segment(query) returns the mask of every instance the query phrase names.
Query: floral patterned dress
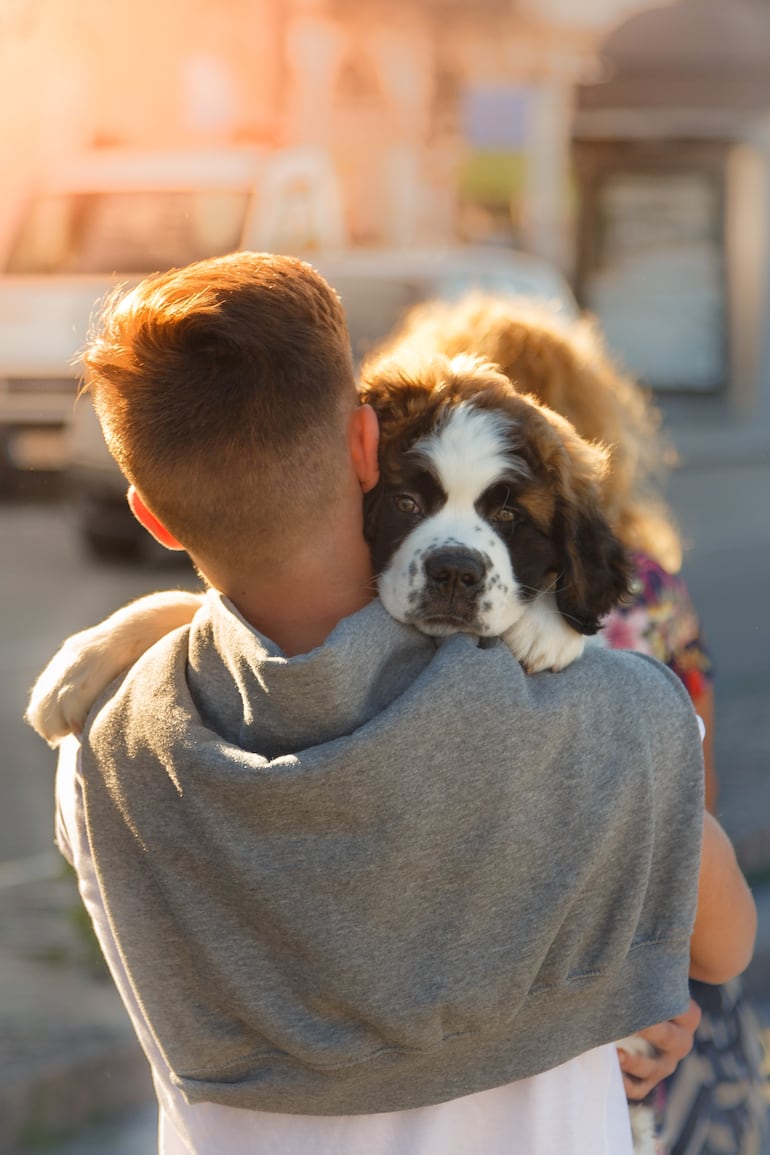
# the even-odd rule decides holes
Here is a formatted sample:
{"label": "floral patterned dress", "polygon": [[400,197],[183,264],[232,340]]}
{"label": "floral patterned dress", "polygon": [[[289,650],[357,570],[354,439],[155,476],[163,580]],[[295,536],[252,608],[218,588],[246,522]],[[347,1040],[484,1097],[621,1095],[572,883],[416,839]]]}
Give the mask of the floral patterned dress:
{"label": "floral patterned dress", "polygon": [[[691,994],[703,1011],[693,1049],[658,1092],[660,1149],[674,1155],[760,1155],[767,1117],[760,1035],[752,1010],[743,999],[740,979],[718,987],[691,981]],[[601,638],[610,648],[633,649],[655,657],[680,676],[692,698],[697,699],[712,685],[714,670],[686,584],[680,575],[671,575],[648,556],[634,555],[636,575],[630,600],[613,610],[606,620]]]}
{"label": "floral patterned dress", "polygon": [[699,620],[682,576],[669,574],[656,562],[644,555],[634,554],[633,558],[636,572],[632,587],[632,599],[613,610],[606,620],[603,631],[603,641],[611,648],[636,650],[654,657],[665,664],[679,676],[694,699],[700,697],[713,682],[713,663],[702,636]]}

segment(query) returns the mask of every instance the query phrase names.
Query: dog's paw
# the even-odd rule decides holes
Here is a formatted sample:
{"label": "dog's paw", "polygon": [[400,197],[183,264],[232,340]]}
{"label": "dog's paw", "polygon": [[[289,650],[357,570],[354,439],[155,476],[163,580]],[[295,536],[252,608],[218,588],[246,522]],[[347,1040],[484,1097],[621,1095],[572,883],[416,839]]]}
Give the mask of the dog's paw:
{"label": "dog's paw", "polygon": [[[657,1141],[655,1112],[649,1101],[650,1096],[640,1101],[628,1100],[629,1113],[633,1142],[634,1155],[657,1155],[658,1150]],[[646,1039],[639,1035],[625,1037],[617,1042],[616,1046],[631,1055],[653,1057],[656,1053],[653,1045]]]}
{"label": "dog's paw", "polygon": [[586,638],[571,628],[558,611],[553,596],[546,592],[526,606],[518,620],[502,635],[502,639],[528,673],[532,674],[547,670],[557,671],[565,668],[582,655]]}
{"label": "dog's paw", "polygon": [[631,1035],[617,1041],[616,1046],[629,1054],[647,1058],[655,1056],[656,1052],[655,1048],[649,1040],[640,1035]]}
{"label": "dog's paw", "polygon": [[635,1103],[629,1101],[629,1116],[631,1127],[634,1155],[657,1155],[659,1149],[657,1142],[655,1116],[654,1108],[645,1103]]}
{"label": "dog's paw", "polygon": [[168,632],[191,621],[201,602],[201,595],[182,591],[171,591],[147,596],[117,611],[104,621],[68,638],[43,671],[33,686],[25,715],[26,722],[54,748],[69,734],[80,734],[92,705],[110,682],[130,666],[151,646]]}
{"label": "dog's paw", "polygon": [[122,657],[107,644],[108,640],[103,634],[103,626],[97,626],[72,636],[66,641],[41,673],[32,689],[25,715],[26,722],[54,748],[69,734],[80,734],[90,707],[107,684],[125,668]]}

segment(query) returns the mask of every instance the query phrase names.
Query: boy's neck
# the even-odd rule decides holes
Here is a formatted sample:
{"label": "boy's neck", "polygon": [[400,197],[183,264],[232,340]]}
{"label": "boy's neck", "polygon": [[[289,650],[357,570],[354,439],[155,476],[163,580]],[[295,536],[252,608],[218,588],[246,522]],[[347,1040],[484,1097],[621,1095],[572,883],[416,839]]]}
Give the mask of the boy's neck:
{"label": "boy's neck", "polygon": [[363,608],[376,596],[369,551],[361,536],[347,542],[325,542],[323,549],[301,551],[293,556],[290,563],[283,564],[266,573],[248,568],[245,572],[228,575],[206,574],[213,585],[229,598],[247,621],[278,645],[287,656],[308,652],[323,643],[339,621]]}
{"label": "boy's neck", "polygon": [[324,589],[313,588],[314,578],[305,572],[297,581],[282,579],[280,597],[271,600],[263,591],[224,591],[246,620],[278,646],[289,657],[309,651],[321,645],[340,621],[361,609],[371,601],[375,594],[370,574],[361,580]]}

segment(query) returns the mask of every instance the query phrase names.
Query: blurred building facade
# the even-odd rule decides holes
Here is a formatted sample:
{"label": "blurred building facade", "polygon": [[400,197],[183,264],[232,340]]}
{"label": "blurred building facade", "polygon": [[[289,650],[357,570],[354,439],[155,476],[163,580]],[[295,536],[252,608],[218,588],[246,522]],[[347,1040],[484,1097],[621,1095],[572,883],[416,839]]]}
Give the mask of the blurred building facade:
{"label": "blurred building facade", "polygon": [[469,94],[518,93],[524,116],[514,145],[526,161],[517,194],[518,237],[521,244],[568,266],[571,258],[568,168],[570,123],[574,86],[592,70],[597,43],[611,25],[652,0],[452,0],[129,0],[5,0],[0,17],[0,71],[7,94],[0,126],[0,151],[15,163],[4,167],[8,198],[72,150],[118,144],[165,147],[232,142],[320,145],[331,152],[339,174],[353,243],[406,244],[454,239],[463,228],[457,178],[467,149],[463,118]]}
{"label": "blurred building facade", "polygon": [[770,6],[758,0],[679,0],[674,5],[633,15],[610,35],[603,46],[601,82],[578,86],[574,127],[574,150],[580,207],[576,252],[576,283],[581,300],[600,317],[612,346],[638,376],[657,388],[722,399],[732,413],[748,415],[767,405],[767,350],[770,190]]}
{"label": "blurred building facade", "polygon": [[[209,146],[226,143],[321,146],[331,157],[339,180],[350,244],[409,245],[499,238],[549,258],[576,279],[584,301],[603,314],[630,366],[658,386],[705,392],[723,389],[748,412],[756,404],[763,372],[770,397],[770,353],[761,346],[767,318],[767,159],[770,146],[769,7],[763,0],[115,0],[5,0],[0,10],[0,74],[6,95],[0,116],[0,154],[4,158],[0,205],[0,233],[29,187],[67,155],[81,149],[126,145],[159,148]],[[672,310],[659,299],[644,306],[659,328],[639,326],[641,261],[619,268],[628,245],[667,247],[666,231],[688,239],[689,249],[666,264],[666,284],[685,289],[674,334]],[[632,238],[644,220],[657,238]]]}

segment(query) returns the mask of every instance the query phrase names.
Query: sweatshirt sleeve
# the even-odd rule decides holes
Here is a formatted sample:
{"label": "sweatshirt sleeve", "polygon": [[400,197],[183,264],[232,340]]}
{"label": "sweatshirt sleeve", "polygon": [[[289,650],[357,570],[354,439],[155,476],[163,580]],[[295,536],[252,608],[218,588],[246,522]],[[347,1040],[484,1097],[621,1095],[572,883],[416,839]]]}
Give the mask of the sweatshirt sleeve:
{"label": "sweatshirt sleeve", "polygon": [[671,669],[644,655],[637,655],[640,660],[654,667],[660,679],[669,684],[661,687],[661,701],[667,707],[648,717],[651,740],[653,787],[652,793],[655,839],[655,853],[652,860],[649,887],[661,909],[667,909],[667,916],[691,931],[695,917],[705,795],[705,775],[702,747],[702,726],[684,684]]}

